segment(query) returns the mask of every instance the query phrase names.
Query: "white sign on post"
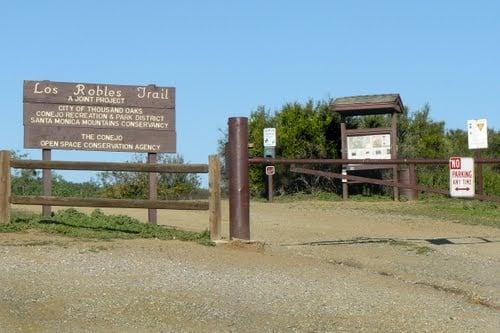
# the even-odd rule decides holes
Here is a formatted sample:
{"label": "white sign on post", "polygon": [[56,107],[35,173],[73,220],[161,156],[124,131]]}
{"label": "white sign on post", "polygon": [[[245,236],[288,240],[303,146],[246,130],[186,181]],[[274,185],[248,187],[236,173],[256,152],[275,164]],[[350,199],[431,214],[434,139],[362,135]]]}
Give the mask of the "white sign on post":
{"label": "white sign on post", "polygon": [[275,174],[275,166],[266,166],[265,170],[266,174],[266,175],[271,176]]}
{"label": "white sign on post", "polygon": [[263,133],[264,143],[264,147],[276,147],[276,128],[264,128]]}
{"label": "white sign on post", "polygon": [[449,161],[450,181],[450,197],[474,197],[475,193],[474,161],[474,158],[458,157],[451,157]]}
{"label": "white sign on post", "polygon": [[467,120],[468,134],[468,145],[469,149],[484,149],[488,148],[487,131],[487,119],[478,119],[476,120]]}

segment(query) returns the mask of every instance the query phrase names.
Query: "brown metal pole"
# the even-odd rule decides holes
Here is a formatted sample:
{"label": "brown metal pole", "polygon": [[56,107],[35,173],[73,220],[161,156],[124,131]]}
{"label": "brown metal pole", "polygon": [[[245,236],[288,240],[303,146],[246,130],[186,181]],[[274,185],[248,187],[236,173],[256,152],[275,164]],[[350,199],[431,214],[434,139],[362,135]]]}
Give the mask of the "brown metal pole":
{"label": "brown metal pole", "polygon": [[[342,159],[346,159],[348,158],[347,151],[347,141],[346,126],[346,122],[345,118],[342,114],[341,117],[341,153]],[[343,200],[349,199],[348,198],[348,180],[346,179],[342,179],[342,196]],[[347,165],[342,165],[342,171],[347,168]]]}
{"label": "brown metal pole", "polygon": [[273,182],[273,175],[267,175],[268,185],[268,202],[272,202],[273,200],[274,185]]}
{"label": "brown metal pole", "polygon": [[229,159],[229,197],[230,239],[236,238],[250,240],[249,212],[249,197],[248,150],[248,118],[244,117],[233,117],[228,119]]}
{"label": "brown metal pole", "polygon": [[10,223],[10,193],[11,189],[10,168],[10,151],[2,150],[4,151],[0,151],[0,224],[5,224]]}
{"label": "brown metal pole", "polygon": [[[475,163],[475,170],[476,176],[475,174],[476,180],[476,194],[483,195],[484,189],[483,167],[483,165],[478,163],[477,163]],[[475,161],[481,159],[481,151],[479,150],[475,150],[474,155]]]}
{"label": "brown metal pole", "polygon": [[[149,183],[148,181],[149,187],[148,185],[149,191],[149,200],[157,200],[157,190],[158,174],[153,172],[149,173]],[[148,211],[148,222],[151,224],[157,224],[157,210],[153,208],[149,208]],[[147,156],[148,162],[147,160],[148,164],[156,164],[157,162],[157,153],[148,153],[148,158]]]}
{"label": "brown metal pole", "polygon": [[[42,196],[52,196],[52,178],[51,169],[43,169],[42,174]],[[49,218],[51,215],[51,205],[42,205],[42,216],[45,218]],[[51,149],[42,149],[42,161],[51,161]]]}
{"label": "brown metal pole", "polygon": [[[397,160],[397,135],[398,117],[396,112],[392,112],[391,123],[391,159],[395,160],[396,158]],[[398,166],[394,164],[393,169],[393,179],[394,183],[398,184]],[[393,189],[394,200],[396,201],[399,200],[399,189],[396,185]]]}

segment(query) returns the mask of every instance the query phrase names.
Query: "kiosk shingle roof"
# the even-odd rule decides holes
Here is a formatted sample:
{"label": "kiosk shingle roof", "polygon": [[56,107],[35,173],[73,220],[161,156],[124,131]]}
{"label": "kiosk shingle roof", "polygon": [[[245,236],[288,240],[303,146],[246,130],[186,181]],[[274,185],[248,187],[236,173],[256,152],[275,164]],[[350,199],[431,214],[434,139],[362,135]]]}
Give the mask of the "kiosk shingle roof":
{"label": "kiosk shingle roof", "polygon": [[399,94],[379,94],[375,95],[366,95],[342,97],[335,99],[332,104],[332,110],[348,116],[376,114],[393,113],[401,113],[403,110],[403,106],[401,98]]}

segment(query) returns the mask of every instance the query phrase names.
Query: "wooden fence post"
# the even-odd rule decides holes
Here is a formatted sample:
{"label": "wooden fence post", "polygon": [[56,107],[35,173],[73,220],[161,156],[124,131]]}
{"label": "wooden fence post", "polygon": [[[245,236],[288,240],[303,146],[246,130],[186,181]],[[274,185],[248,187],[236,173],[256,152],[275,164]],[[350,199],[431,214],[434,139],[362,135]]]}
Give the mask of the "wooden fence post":
{"label": "wooden fence post", "polygon": [[220,180],[221,172],[220,161],[218,155],[209,155],[209,189],[210,193],[209,204],[209,221],[210,235],[212,240],[217,240],[221,238],[221,195]]}
{"label": "wooden fence post", "polygon": [[[42,196],[52,196],[52,169],[42,169]],[[42,216],[45,218],[51,218],[52,207],[49,205],[42,205]],[[51,149],[42,149],[42,161],[51,161]]]}
{"label": "wooden fence post", "polygon": [[[151,172],[148,176],[149,181],[148,184],[148,196],[149,200],[157,200],[157,193],[158,173]],[[156,225],[157,223],[157,210],[151,207],[148,211],[148,223]],[[147,153],[147,164],[157,164],[157,153]]]}
{"label": "wooden fence post", "polygon": [[0,151],[0,224],[6,223],[10,223],[10,193],[11,189],[10,170],[10,151]]}

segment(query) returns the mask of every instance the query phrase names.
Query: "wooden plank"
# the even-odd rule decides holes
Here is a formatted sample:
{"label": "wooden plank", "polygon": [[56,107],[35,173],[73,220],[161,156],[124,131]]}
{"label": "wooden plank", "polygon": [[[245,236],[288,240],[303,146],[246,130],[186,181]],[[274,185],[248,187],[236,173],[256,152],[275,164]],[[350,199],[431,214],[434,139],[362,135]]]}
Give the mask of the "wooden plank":
{"label": "wooden plank", "polygon": [[[276,164],[305,164],[330,165],[353,164],[379,164],[383,165],[400,164],[408,164],[413,163],[419,165],[433,165],[438,164],[449,165],[449,159],[358,159],[304,159],[270,158],[254,157],[249,159],[249,164],[267,164],[271,165]],[[492,158],[488,159],[480,159],[474,162],[485,164],[500,164],[500,158]]]}
{"label": "wooden plank", "polygon": [[208,173],[208,164],[155,164],[133,163],[105,162],[64,161],[52,161],[30,160],[11,160],[11,168],[28,169],[43,169],[66,170],[108,171],[146,172],[182,173]]}
{"label": "wooden plank", "polygon": [[386,165],[374,165],[368,164],[370,165],[347,165],[346,169],[349,171],[355,171],[374,170],[383,170],[392,169],[393,167],[394,166]]}
{"label": "wooden plank", "polygon": [[97,207],[120,208],[154,208],[161,209],[184,210],[208,210],[209,206],[207,201],[180,201],[158,200],[136,200],[114,199],[79,198],[73,197],[36,196],[11,196],[10,202],[13,204],[34,205],[70,206],[71,207]]}
{"label": "wooden plank", "polygon": [[221,213],[221,191],[220,184],[221,170],[219,156],[217,155],[209,155],[209,188],[210,192],[209,205],[209,227],[211,238],[212,240],[216,240],[221,239],[221,222],[222,218]]}
{"label": "wooden plank", "polygon": [[[50,169],[43,169],[42,174],[42,195],[45,196],[51,196],[52,194],[52,173]],[[42,208],[42,216],[47,218],[51,216],[51,206],[49,205],[43,205]],[[42,152],[42,159],[45,161],[50,161],[51,159],[51,150],[49,149],[43,149]]]}
{"label": "wooden plank", "polygon": [[384,134],[391,134],[391,128],[363,128],[359,129],[346,129],[346,135],[349,136],[369,135]]}
{"label": "wooden plank", "polygon": [[[158,173],[149,173],[148,186],[148,190],[149,200],[157,200],[157,193]],[[153,208],[148,208],[148,223],[157,225],[157,210]],[[157,153],[148,153],[148,161],[147,159],[148,164],[157,164]]]}
{"label": "wooden plank", "polygon": [[10,223],[10,205],[9,200],[11,188],[10,165],[10,151],[2,150],[0,153],[0,224],[5,224]]}
{"label": "wooden plank", "polygon": [[37,127],[50,127],[63,126],[66,128],[101,128],[124,129],[138,129],[152,131],[158,131],[175,130],[175,115],[174,110],[170,109],[131,107],[119,107],[67,105],[38,103],[23,103],[23,125]]}
{"label": "wooden plank", "polygon": [[176,132],[168,130],[159,132],[141,129],[115,129],[101,128],[67,127],[61,126],[57,127],[49,126],[24,126],[24,148],[38,148],[53,149],[74,150],[97,151],[136,152],[167,152],[172,153],[176,152]]}
{"label": "wooden plank", "polygon": [[169,108],[171,109],[175,107],[175,87],[158,87],[154,85],[133,86],[129,85],[115,85],[99,83],[83,83],[55,82],[46,80],[44,81],[24,81],[23,88],[23,102],[63,104],[76,105],[94,105],[140,107],[163,108]]}

